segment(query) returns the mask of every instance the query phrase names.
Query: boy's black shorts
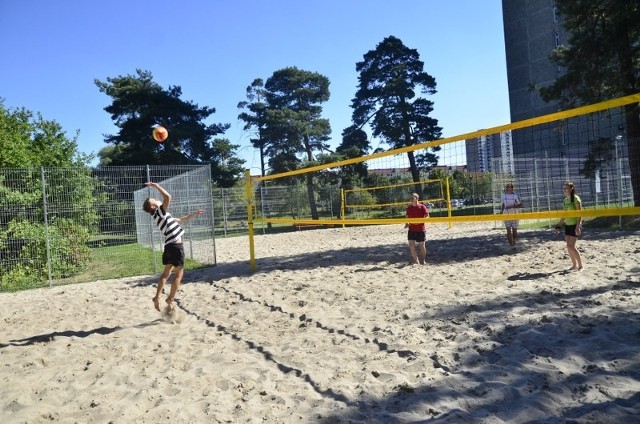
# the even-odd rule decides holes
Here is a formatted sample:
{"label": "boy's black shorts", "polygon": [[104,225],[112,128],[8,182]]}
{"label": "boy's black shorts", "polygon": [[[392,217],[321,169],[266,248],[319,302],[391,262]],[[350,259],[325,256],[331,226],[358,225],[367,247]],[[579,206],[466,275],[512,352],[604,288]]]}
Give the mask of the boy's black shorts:
{"label": "boy's black shorts", "polygon": [[184,267],[184,256],[185,258],[183,243],[171,243],[164,246],[164,249],[162,257],[162,264],[166,265],[170,264],[176,267]]}
{"label": "boy's black shorts", "polygon": [[426,231],[422,230],[423,231],[410,231],[412,230],[408,231],[408,240],[412,240],[416,242],[425,242],[426,238]]}

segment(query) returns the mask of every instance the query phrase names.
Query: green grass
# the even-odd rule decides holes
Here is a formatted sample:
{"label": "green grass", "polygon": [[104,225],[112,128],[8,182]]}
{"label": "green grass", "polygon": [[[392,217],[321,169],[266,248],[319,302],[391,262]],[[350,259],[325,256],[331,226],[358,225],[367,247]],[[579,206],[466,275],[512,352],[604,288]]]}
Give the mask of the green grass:
{"label": "green grass", "polygon": [[[493,205],[477,205],[475,206],[466,206],[458,208],[452,208],[451,215],[454,216],[483,215],[489,215],[493,214]],[[430,217],[448,217],[448,210],[445,208],[439,208],[430,210]]]}
{"label": "green grass", "polygon": [[[636,231],[634,230],[640,230],[640,217],[636,216],[622,216],[621,220],[616,216],[609,216],[605,217],[598,217],[594,218],[590,217],[584,218],[583,225],[585,228],[601,230],[618,230],[620,229]],[[545,219],[539,219],[537,220],[520,220],[519,225],[519,229],[526,229],[530,230],[541,229],[547,229],[556,225],[559,219],[553,219],[549,220]]]}
{"label": "green grass", "polygon": [[[54,279],[56,285],[61,285],[137,276],[143,275],[160,274],[162,267],[162,252],[155,252],[136,243],[130,243],[94,248],[90,249],[90,258],[85,270],[70,277]],[[45,274],[41,280],[32,275],[22,281],[13,281],[13,283],[0,286],[0,291],[19,291],[48,286],[49,284]],[[185,269],[195,269],[210,266],[185,257]],[[153,263],[154,255],[157,269],[154,272]]]}
{"label": "green grass", "polygon": [[102,233],[92,237],[88,244],[89,248],[97,248],[109,246],[128,244],[135,243],[137,240],[135,235],[116,235],[112,234]]}
{"label": "green grass", "polygon": [[[153,260],[154,254],[149,248],[145,248],[135,243],[132,243],[91,249],[91,256],[90,261],[85,271],[68,278],[57,281],[63,283],[72,283],[128,277],[142,275],[154,274],[153,265]],[[192,269],[204,267],[205,265],[186,257],[185,262],[185,269]],[[159,269],[154,273],[159,273],[162,268],[162,252],[155,252],[156,265]]]}
{"label": "green grass", "polygon": [[633,230],[640,230],[640,216],[624,216],[620,217],[616,216],[609,216],[605,217],[599,217],[588,220],[585,220],[584,227],[588,228],[609,229],[620,229],[622,223],[622,229]]}

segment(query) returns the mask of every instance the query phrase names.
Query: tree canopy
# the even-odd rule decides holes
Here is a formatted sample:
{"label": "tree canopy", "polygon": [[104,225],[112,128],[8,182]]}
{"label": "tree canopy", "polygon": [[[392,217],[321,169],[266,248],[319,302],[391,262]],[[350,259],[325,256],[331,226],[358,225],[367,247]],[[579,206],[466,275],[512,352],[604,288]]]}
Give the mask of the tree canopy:
{"label": "tree canopy", "polygon": [[11,168],[25,168],[42,166],[49,167],[58,167],[87,165],[93,157],[79,153],[77,143],[77,134],[72,138],[68,138],[64,130],[56,121],[44,119],[40,113],[34,113],[24,108],[16,109],[6,109],[1,98],[0,101],[0,140],[2,140],[2,149],[0,149],[0,167]]}
{"label": "tree canopy", "polygon": [[[235,151],[239,146],[231,144],[228,140],[213,138],[222,134],[229,128],[231,124],[204,124],[205,120],[215,113],[215,108],[205,106],[201,107],[190,101],[181,100],[182,90],[180,86],[170,86],[166,90],[155,82],[150,72],[137,69],[135,75],[130,75],[107,78],[106,82],[94,80],[98,89],[112,98],[112,104],[105,108],[120,131],[116,134],[105,136],[105,142],[113,145],[99,152],[100,165],[144,165],[149,164],[162,165],[166,164],[183,165],[212,164],[212,178],[219,184],[226,184],[239,178],[242,172],[242,161],[235,156]],[[151,136],[152,127],[160,124],[169,130],[169,138],[162,143],[155,142]]]}
{"label": "tree canopy", "polygon": [[288,67],[276,71],[267,80],[265,84],[267,107],[265,114],[265,135],[267,139],[266,151],[270,159],[269,163],[273,172],[281,172],[295,169],[301,165],[303,161],[310,162],[314,161],[314,154],[328,149],[328,142],[331,131],[329,121],[321,117],[322,109],[321,103],[326,102],[330,95],[328,78],[318,73],[302,70],[295,67]]}
{"label": "tree canopy", "polygon": [[[241,102],[238,106],[249,110],[238,117],[246,122],[245,129],[256,128],[258,132],[258,139],[252,139],[252,143],[261,149],[262,170],[264,174],[264,160],[266,156],[272,173],[285,172],[314,164],[318,154],[328,150],[328,141],[331,130],[329,121],[321,117],[322,109],[321,104],[329,99],[329,79],[318,73],[302,70],[295,67],[288,67],[276,71],[267,80],[263,88],[261,79],[256,79],[247,89],[248,102]],[[312,217],[316,220],[318,216],[315,203],[313,175],[306,175],[306,183]]]}
{"label": "tree canopy", "polygon": [[249,139],[253,147],[259,149],[261,168],[261,174],[265,176],[265,146],[267,141],[263,133],[266,125],[266,111],[267,107],[266,100],[266,91],[264,87],[263,79],[257,78],[246,89],[246,94],[247,100],[239,102],[237,108],[246,110],[238,115],[239,119],[245,122],[244,131],[253,130],[255,135]]}
{"label": "tree canopy", "polygon": [[322,109],[321,104],[329,99],[329,79],[319,74],[292,67],[288,67],[275,71],[265,84],[261,78],[256,78],[246,90],[247,101],[238,102],[238,108],[245,110],[239,114],[239,118],[245,122],[244,130],[253,130],[255,135],[251,140],[253,146],[260,149],[263,175],[265,172],[264,162],[267,158],[272,173],[283,172],[295,169],[313,160],[315,155],[328,149],[327,141],[331,132],[329,121],[321,117]]}
{"label": "tree canopy", "polygon": [[[563,25],[569,33],[568,45],[561,45],[551,54],[551,60],[563,67],[563,73],[552,85],[538,89],[544,101],[558,100],[562,108],[568,108],[632,94],[640,93],[640,1],[612,0],[602,2],[577,0],[564,0],[557,2],[558,13],[563,17]],[[640,115],[640,110],[637,103],[625,106],[626,131],[628,151],[635,205],[640,207]]]}
{"label": "tree canopy", "polygon": [[[76,137],[69,139],[57,122],[44,119],[40,113],[33,113],[25,108],[7,110],[0,98],[0,204],[0,248],[3,258],[0,268],[0,289],[4,290],[37,285],[50,275],[56,278],[67,276],[84,268],[89,258],[87,243],[90,232],[96,229],[98,218],[95,205],[101,200],[94,194],[95,182],[88,167],[93,157],[78,152]],[[47,267],[49,253],[51,266]],[[41,221],[46,214],[47,221]]]}
{"label": "tree canopy", "polygon": [[[348,159],[360,157],[367,155],[370,149],[370,144],[367,135],[365,131],[353,125],[343,130],[341,143],[336,149],[336,153],[340,156],[338,160]],[[341,174],[342,186],[350,188],[354,187],[357,183],[362,181],[367,177],[368,171],[367,163],[362,162],[342,167],[340,174]]]}
{"label": "tree canopy", "polygon": [[[397,37],[389,36],[379,43],[375,49],[366,53],[363,61],[356,63],[356,69],[359,73],[358,89],[352,101],[352,120],[360,128],[367,124],[371,126],[373,137],[379,137],[394,149],[417,144],[441,138],[441,130],[436,119],[429,116],[433,109],[433,102],[419,95],[427,95],[436,93],[436,80],[424,70],[424,64],[421,60],[417,50],[408,48]],[[407,152],[409,163],[414,182],[420,181],[419,168],[429,169],[438,163],[435,154],[426,154],[416,159],[413,152]],[[440,149],[435,147],[432,151]]]}

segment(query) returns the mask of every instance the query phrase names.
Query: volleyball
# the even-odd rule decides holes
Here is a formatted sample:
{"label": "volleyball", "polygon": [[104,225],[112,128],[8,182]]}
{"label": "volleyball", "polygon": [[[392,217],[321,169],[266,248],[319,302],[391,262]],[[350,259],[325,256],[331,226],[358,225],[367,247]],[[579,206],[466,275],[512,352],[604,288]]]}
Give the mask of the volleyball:
{"label": "volleyball", "polygon": [[168,137],[168,133],[167,129],[162,126],[159,125],[153,128],[152,134],[153,138],[158,142],[164,142]]}

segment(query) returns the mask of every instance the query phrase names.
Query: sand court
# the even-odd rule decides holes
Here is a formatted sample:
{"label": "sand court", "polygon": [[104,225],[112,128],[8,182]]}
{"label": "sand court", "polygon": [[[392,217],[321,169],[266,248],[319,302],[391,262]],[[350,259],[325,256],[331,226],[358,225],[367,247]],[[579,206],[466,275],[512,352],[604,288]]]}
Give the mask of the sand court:
{"label": "sand court", "polygon": [[177,301],[182,320],[179,324],[153,309],[156,275],[0,294],[1,421],[5,423],[40,422],[128,422],[151,423],[235,422],[476,423],[572,422],[632,423],[640,416],[640,264],[640,233],[628,231],[588,231],[578,243],[586,270],[567,273],[570,264],[562,237],[545,230],[521,230],[517,250],[507,245],[503,227],[488,223],[429,226],[427,266],[410,265],[403,226],[335,228],[256,237],[257,271],[249,273],[247,238],[216,239],[219,266],[186,272]]}

